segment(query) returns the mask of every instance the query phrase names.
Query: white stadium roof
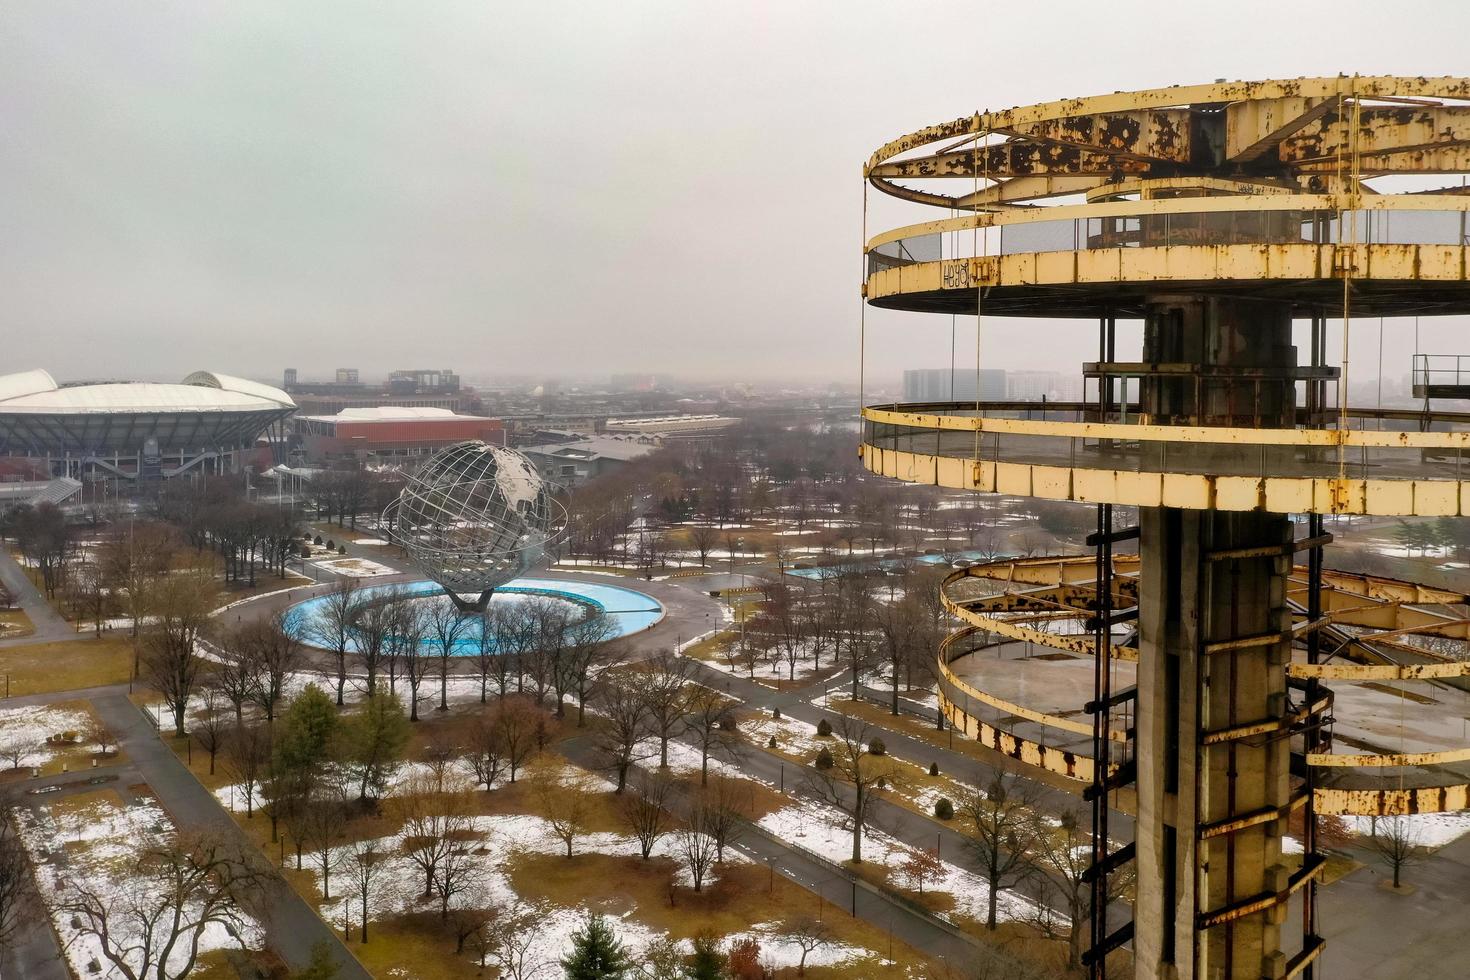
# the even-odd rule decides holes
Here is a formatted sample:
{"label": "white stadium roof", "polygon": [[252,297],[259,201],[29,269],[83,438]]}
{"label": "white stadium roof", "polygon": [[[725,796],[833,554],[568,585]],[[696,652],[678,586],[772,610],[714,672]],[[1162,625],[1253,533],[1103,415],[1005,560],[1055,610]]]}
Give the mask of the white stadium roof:
{"label": "white stadium roof", "polygon": [[286,393],[266,385],[216,373],[196,372],[177,384],[143,382],[84,384],[62,387],[45,371],[40,369],[0,377],[0,414],[44,414],[139,413],[268,411],[294,408],[295,404]]}
{"label": "white stadium roof", "polygon": [[38,456],[138,451],[143,445],[156,443],[161,450],[202,451],[253,445],[258,435],[274,422],[295,411],[296,406],[288,394],[270,386],[217,373],[195,372],[178,384],[113,382],[60,386],[48,372],[40,369],[0,376],[0,454]]}

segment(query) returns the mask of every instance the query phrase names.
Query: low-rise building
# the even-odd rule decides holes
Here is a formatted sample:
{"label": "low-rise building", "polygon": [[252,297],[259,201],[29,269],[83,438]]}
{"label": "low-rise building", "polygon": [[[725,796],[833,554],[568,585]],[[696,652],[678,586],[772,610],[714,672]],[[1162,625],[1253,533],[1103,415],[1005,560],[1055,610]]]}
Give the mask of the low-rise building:
{"label": "low-rise building", "polygon": [[564,487],[574,487],[634,460],[650,454],[660,448],[660,440],[646,437],[626,438],[596,437],[584,440],[527,447],[520,449],[535,464],[542,478]]}
{"label": "low-rise building", "polygon": [[295,427],[302,453],[310,463],[326,463],[345,458],[365,459],[371,457],[412,457],[430,454],[453,443],[475,439],[498,445],[505,445],[505,426],[499,419],[459,414],[444,408],[424,407],[378,406],[346,408],[334,414],[296,416]]}

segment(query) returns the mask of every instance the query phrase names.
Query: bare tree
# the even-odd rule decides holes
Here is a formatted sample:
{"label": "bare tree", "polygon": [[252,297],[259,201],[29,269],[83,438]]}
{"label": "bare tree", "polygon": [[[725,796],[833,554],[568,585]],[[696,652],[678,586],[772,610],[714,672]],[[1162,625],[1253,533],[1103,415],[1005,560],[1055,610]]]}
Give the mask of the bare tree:
{"label": "bare tree", "polygon": [[694,737],[701,754],[701,785],[707,785],[709,778],[709,762],[712,755],[720,755],[731,760],[738,755],[744,745],[736,726],[735,709],[738,702],[708,687],[695,684],[690,687],[686,701],[686,728]]}
{"label": "bare tree", "polygon": [[318,645],[334,654],[336,665],[336,704],[342,707],[347,676],[347,652],[354,638],[353,623],[360,611],[362,603],[356,579],[344,578],[317,604],[315,613],[306,624],[307,635]]}
{"label": "bare tree", "polygon": [[532,793],[542,817],[548,821],[554,835],[564,843],[567,857],[572,858],[575,839],[587,833],[591,812],[591,796],[593,789],[590,779],[581,771],[547,762],[536,769],[531,778]]}
{"label": "bare tree", "polygon": [[302,667],[305,661],[304,654],[295,624],[289,621],[287,612],[282,611],[247,626],[248,642],[254,646],[253,661],[257,669],[253,697],[264,712],[267,720],[273,720],[284,693],[286,683],[291,675]]}
{"label": "bare tree", "polygon": [[565,632],[565,641],[558,668],[561,673],[557,685],[558,692],[565,691],[576,695],[578,707],[577,725],[582,728],[585,723],[585,707],[594,667],[605,667],[621,658],[621,649],[607,644],[614,634],[611,618],[601,615],[593,615],[570,625]]}
{"label": "bare tree", "polygon": [[473,827],[473,808],[468,787],[451,781],[442,792],[433,777],[421,776],[412,777],[401,792],[390,799],[396,815],[403,823],[404,854],[423,873],[425,886],[423,894],[426,898],[434,894],[436,873],[448,854],[461,845]]}
{"label": "bare tree", "polygon": [[458,781],[456,767],[463,756],[467,733],[464,726],[458,723],[451,722],[435,726],[426,733],[421,749],[421,758],[437,791],[443,793],[445,786]]}
{"label": "bare tree", "polygon": [[[451,906],[457,897],[471,895],[484,884],[486,876],[485,869],[472,852],[467,842],[472,832],[472,824],[453,833],[453,838],[435,868],[432,877],[433,891],[439,901],[442,922],[448,922]],[[467,903],[461,903],[461,910],[483,908],[483,904],[472,900]],[[469,933],[459,935],[459,950]]]}
{"label": "bare tree", "polygon": [[447,682],[450,662],[462,637],[466,635],[473,621],[461,612],[449,598],[443,597],[435,600],[429,607],[425,616],[425,634],[437,652],[440,693],[439,711],[447,711]]}
{"label": "bare tree", "polygon": [[599,686],[595,696],[597,706],[604,719],[604,726],[596,733],[596,744],[608,768],[615,772],[617,779],[616,792],[620,794],[626,786],[629,770],[636,760],[639,743],[649,732],[649,707],[642,675],[628,673],[612,677],[605,675],[599,679]]}
{"label": "bare tree", "polygon": [[482,616],[481,633],[476,655],[476,669],[481,679],[481,702],[485,703],[487,682],[490,675],[495,678],[498,699],[506,697],[510,688],[511,674],[515,675],[518,690],[524,690],[524,668],[535,641],[535,620],[523,603],[501,604],[491,603]]}
{"label": "bare tree", "polygon": [[181,543],[173,529],[166,524],[151,522],[136,523],[130,520],[127,529],[104,542],[97,555],[105,578],[110,584],[121,609],[130,621],[131,635],[136,638],[149,611],[154,588],[159,580],[166,574],[173,555]]}
{"label": "bare tree", "polygon": [[394,627],[388,641],[389,656],[388,663],[391,690],[397,668],[401,666],[409,687],[409,719],[414,722],[418,721],[419,690],[431,667],[431,655],[423,643],[428,626],[427,612],[422,605],[409,596],[403,595],[394,600]]}
{"label": "bare tree", "polygon": [[258,646],[253,640],[254,624],[236,624],[232,626],[212,630],[216,657],[209,674],[209,681],[233,707],[236,725],[243,723],[244,705],[255,702],[260,670],[257,660]]}
{"label": "bare tree", "polygon": [[690,543],[697,552],[701,566],[707,565],[710,553],[714,550],[719,538],[719,531],[713,527],[706,524],[701,524],[692,528],[689,533]]}
{"label": "bare tree", "polygon": [[462,765],[474,778],[478,785],[483,785],[488,792],[504,771],[506,751],[503,737],[492,716],[482,713],[467,726],[465,741],[460,759]]}
{"label": "bare tree", "polygon": [[555,698],[554,712],[558,718],[564,717],[564,700],[569,691],[569,676],[563,665],[573,614],[566,604],[552,600],[539,598],[525,604],[526,613],[531,619],[534,630],[532,644],[527,658],[535,688],[538,703],[542,703],[549,691]]}
{"label": "bare tree", "polygon": [[958,810],[966,818],[967,841],[976,854],[989,884],[986,926],[993,931],[997,927],[998,892],[1013,886],[1027,874],[1031,867],[1031,854],[1042,828],[1036,810],[1040,791],[1038,783],[998,769],[983,789],[969,793],[962,798]]}
{"label": "bare tree", "polygon": [[118,740],[106,725],[98,721],[89,724],[84,737],[87,743],[95,745],[99,756],[105,757],[117,748]]}
{"label": "bare tree", "polygon": [[247,818],[252,817],[255,795],[261,784],[271,757],[271,738],[269,729],[260,724],[242,724],[234,727],[229,736],[225,754],[227,771],[234,782],[238,783],[245,798]]}
{"label": "bare tree", "polygon": [[213,683],[207,683],[203,686],[201,695],[202,709],[198,714],[193,727],[192,734],[209,756],[209,774],[214,776],[216,769],[216,758],[219,751],[227,742],[231,727],[229,716],[224,709],[223,698],[218,687]]}
{"label": "bare tree", "polygon": [[832,942],[831,931],[823,922],[808,915],[801,915],[787,924],[785,934],[801,951],[798,967],[797,976],[805,976],[805,964],[809,955],[818,949]]}
{"label": "bare tree", "polygon": [[368,927],[370,898],[386,864],[392,859],[380,850],[375,839],[367,839],[354,842],[347,859],[347,874],[356,897],[360,900],[361,922],[360,936],[363,943],[368,942]]}
{"label": "bare tree", "polygon": [[330,780],[304,805],[300,828],[305,844],[322,875],[322,895],[324,900],[330,899],[330,875],[339,858],[339,849],[345,838],[348,819],[348,807],[340,786]]}
{"label": "bare tree", "polygon": [[10,947],[19,931],[23,916],[29,911],[26,897],[30,879],[30,873],[24,848],[14,827],[8,818],[0,818],[0,949]]}
{"label": "bare tree", "polygon": [[33,754],[41,743],[38,735],[31,727],[23,725],[10,725],[0,730],[0,758],[10,763],[11,769],[19,769]]}
{"label": "bare tree", "polygon": [[1378,819],[1375,823],[1374,832],[1369,841],[1370,848],[1380,860],[1392,870],[1392,886],[1396,889],[1401,888],[1401,874],[1403,869],[1416,862],[1422,857],[1421,835],[1408,816],[1397,815]]}
{"label": "bare tree", "polygon": [[[1070,961],[1074,967],[1081,967],[1081,955],[1086,944],[1091,901],[1091,887],[1085,876],[1091,864],[1091,834],[1085,829],[1079,812],[1069,811],[1062,814],[1055,830],[1040,828],[1033,846],[1033,856],[1038,874],[1035,879],[1040,889],[1039,901],[1035,902],[1037,926],[1048,936],[1056,932],[1052,922],[1057,909],[1063,913],[1067,923]],[[1131,876],[1125,868],[1108,875],[1109,900],[1121,897],[1132,888]]]}
{"label": "bare tree", "polygon": [[487,951],[499,970],[499,975],[507,980],[529,980],[536,968],[529,954],[545,915],[540,910],[518,901],[495,918],[486,932],[487,945],[480,951],[482,966]]}
{"label": "bare tree", "polygon": [[738,841],[752,809],[753,793],[740,779],[717,775],[700,793],[694,805],[701,810],[700,825],[716,845],[716,863],[722,863],[725,848]]}
{"label": "bare tree", "polygon": [[666,808],[672,791],[672,782],[666,773],[659,772],[653,774],[641,773],[635,782],[632,793],[624,795],[620,808],[621,816],[632,834],[639,842],[642,858],[647,860],[657,842],[668,829],[669,815]]}
{"label": "bare tree", "polygon": [[714,839],[707,831],[706,821],[707,811],[697,806],[691,809],[686,819],[676,834],[676,845],[682,861],[690,874],[695,892],[700,892],[705,878],[716,859],[717,851]]}
{"label": "bare tree", "polygon": [[201,662],[195,655],[195,645],[206,624],[217,595],[216,584],[210,572],[200,569],[169,575],[160,582],[155,595],[153,619],[143,636],[143,665],[148,682],[162,697],[173,715],[176,736],[184,736],[188,701],[199,675]]}
{"label": "bare tree", "polygon": [[493,729],[501,742],[510,783],[516,783],[518,771],[539,749],[542,732],[548,719],[544,711],[524,696],[516,695],[505,699],[497,705],[491,717]]}
{"label": "bare tree", "polygon": [[379,674],[383,671],[390,656],[391,646],[390,642],[396,625],[397,613],[391,590],[386,598],[361,602],[351,622],[351,631],[358,658],[364,670],[367,692],[372,693],[376,691]]}
{"label": "bare tree", "polygon": [[668,745],[670,740],[680,734],[686,725],[689,700],[690,675],[693,668],[692,661],[682,657],[670,650],[661,650],[647,662],[647,671],[641,687],[646,708],[649,732],[660,741],[659,768],[668,768]]}
{"label": "bare tree", "polygon": [[886,754],[874,755],[868,750],[876,730],[860,720],[843,715],[834,728],[835,739],[831,746],[831,767],[809,769],[807,775],[808,785],[817,796],[841,811],[853,833],[852,862],[862,862],[862,836],[879,786],[893,780],[896,771]]}
{"label": "bare tree", "polygon": [[243,855],[218,841],[203,837],[181,837],[175,842],[147,846],[111,872],[105,884],[76,878],[66,882],[58,908],[73,917],[81,934],[92,936],[114,969],[129,980],[152,976],[160,980],[179,980],[194,971],[204,931],[219,925],[240,941],[246,921],[242,908],[243,896],[258,888],[260,878]]}

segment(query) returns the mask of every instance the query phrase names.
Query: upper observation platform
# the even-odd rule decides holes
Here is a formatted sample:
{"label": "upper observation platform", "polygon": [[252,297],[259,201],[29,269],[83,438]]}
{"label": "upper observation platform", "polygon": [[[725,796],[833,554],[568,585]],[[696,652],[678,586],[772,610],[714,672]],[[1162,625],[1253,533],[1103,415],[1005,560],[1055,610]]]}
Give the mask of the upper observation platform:
{"label": "upper observation platform", "polygon": [[[1434,413],[1435,432],[1394,429],[1425,417],[1406,410],[1351,410],[1336,419],[1348,428],[1286,428],[1161,424],[1127,403],[1103,417],[1094,406],[1076,404],[968,402],[873,406],[863,408],[862,456],[865,467],[876,474],[907,481],[971,490],[1085,502],[1205,510],[1436,516],[1470,516],[1470,414]],[[1299,427],[1311,421],[1302,410]]]}
{"label": "upper observation platform", "polygon": [[1289,303],[1300,316],[1334,313],[1344,304],[1344,280],[1352,280],[1351,307],[1357,315],[1396,316],[1470,312],[1466,246],[1470,232],[1470,198],[1460,177],[1470,172],[1470,78],[1339,77],[1187,86],[1069,100],[969,116],[911,133],[880,148],[864,167],[867,180],[885,194],[948,212],[948,216],[880,232],[867,241],[865,295],[875,306],[918,311],[1076,317],[1139,315],[1147,296],[1173,292],[1263,298]]}

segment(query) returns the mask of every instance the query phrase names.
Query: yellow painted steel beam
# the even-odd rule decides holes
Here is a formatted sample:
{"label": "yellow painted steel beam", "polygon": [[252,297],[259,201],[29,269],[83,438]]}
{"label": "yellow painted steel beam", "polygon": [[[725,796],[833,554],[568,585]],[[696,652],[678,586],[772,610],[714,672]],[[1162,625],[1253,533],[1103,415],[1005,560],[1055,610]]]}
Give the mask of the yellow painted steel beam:
{"label": "yellow painted steel beam", "polygon": [[[1293,192],[1275,193],[1264,185],[1248,185],[1211,178],[1176,178],[1167,180],[1127,181],[1097,187],[1116,187],[1116,193],[1143,192],[1156,186],[1177,192],[1194,186],[1202,191],[1238,187],[1234,193],[1205,196],[1180,196],[990,211],[904,225],[871,235],[864,251],[896,241],[940,233],[965,232],[977,229],[1016,227],[1038,222],[1100,218],[1123,218],[1173,215],[1286,212],[1335,212],[1348,204],[1341,195]],[[1358,209],[1373,212],[1466,212],[1470,207],[1464,196],[1447,191],[1436,194],[1375,195],[1350,205]],[[1006,200],[1020,200],[1014,192]],[[1022,186],[1045,186],[1039,183]]]}
{"label": "yellow painted steel beam", "polygon": [[[867,278],[866,294],[870,302],[913,294],[937,294],[945,291],[1067,285],[1116,287],[1122,285],[1294,282],[1341,279],[1344,262],[1338,261],[1338,247],[1308,243],[1227,244],[1154,246],[1034,252],[913,263],[876,271]],[[1360,244],[1350,249],[1355,281],[1458,283],[1467,282],[1467,249],[1462,245]]]}
{"label": "yellow painted steel beam", "polygon": [[1004,730],[988,724],[967,712],[944,695],[941,689],[938,703],[950,723],[965,736],[973,739],[1016,761],[1083,783],[1091,783],[1095,769],[1094,760],[1089,757],[1016,736]]}
{"label": "yellow painted steel beam", "polygon": [[1390,816],[1452,811],[1470,809],[1470,784],[1398,789],[1361,789],[1317,788],[1314,793],[1315,812],[1325,815]]}
{"label": "yellow painted steel beam", "polygon": [[1382,664],[1332,663],[1322,664],[1292,663],[1287,666],[1287,676],[1303,679],[1312,678],[1327,680],[1364,681],[1431,680],[1452,678],[1470,675],[1470,661],[1456,662],[1396,665]]}
{"label": "yellow painted steel beam", "polygon": [[957,489],[1080,502],[1235,511],[1306,512],[1392,516],[1470,516],[1470,481],[1423,479],[1418,480],[1252,477],[1220,476],[1182,473],[1159,473],[972,460],[893,450],[864,444],[862,459],[869,472],[909,482],[933,484]]}
{"label": "yellow painted steel beam", "polygon": [[1324,768],[1396,767],[1438,765],[1470,761],[1470,747],[1432,752],[1388,754],[1356,754],[1308,753],[1305,758],[1307,765]]}
{"label": "yellow painted steel beam", "polygon": [[1304,165],[1294,161],[1329,152],[1322,139],[1313,140],[1306,130],[1319,125],[1325,136],[1333,131],[1329,121],[1346,99],[1367,102],[1358,111],[1383,138],[1368,148],[1394,147],[1426,138],[1420,130],[1432,130],[1438,114],[1452,113],[1453,109],[1401,102],[1387,109],[1372,105],[1374,99],[1405,100],[1465,99],[1470,96],[1470,79],[1376,76],[1335,77],[1228,82],[1092,96],[969,115],[921,129],[888,142],[870,156],[863,173],[883,192],[906,196],[881,168],[901,156],[964,137],[1017,134],[1051,152],[1062,149],[1083,152],[1111,151],[1120,161],[1156,161],[1159,168],[1214,168],[1206,156],[1189,152],[1205,117],[1225,113],[1225,151],[1232,166],[1274,167],[1287,172]]}

